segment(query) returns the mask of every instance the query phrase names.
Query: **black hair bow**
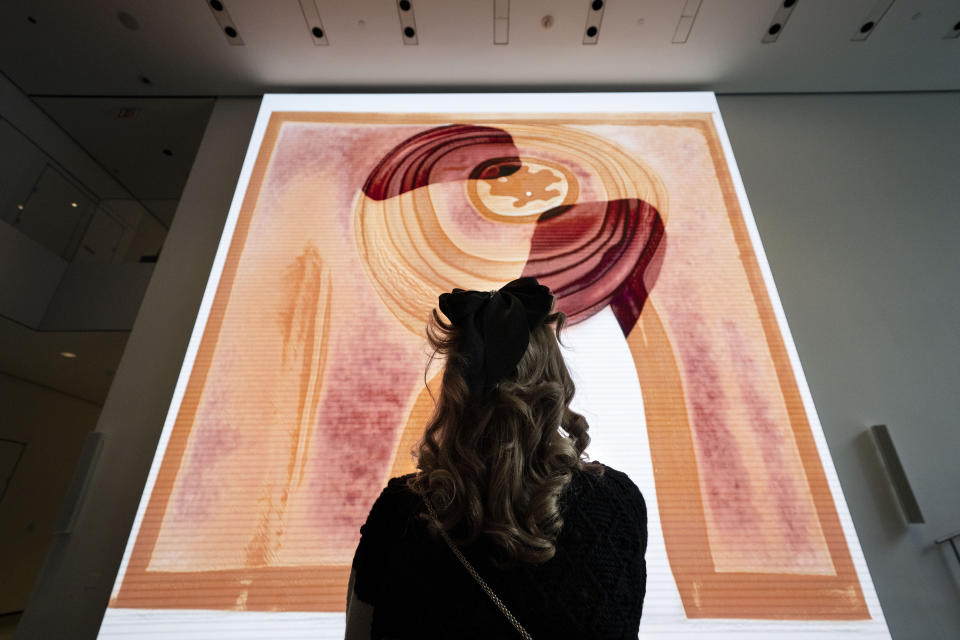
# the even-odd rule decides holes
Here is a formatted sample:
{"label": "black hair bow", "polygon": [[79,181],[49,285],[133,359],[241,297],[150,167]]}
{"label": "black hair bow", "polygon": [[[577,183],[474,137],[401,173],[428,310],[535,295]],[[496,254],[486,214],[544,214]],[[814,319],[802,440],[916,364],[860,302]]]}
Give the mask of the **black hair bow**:
{"label": "black hair bow", "polygon": [[463,373],[472,396],[478,397],[513,371],[527,349],[530,332],[542,323],[550,312],[553,300],[550,290],[532,277],[525,277],[510,282],[497,291],[483,292],[455,288],[451,293],[439,295],[439,307],[453,325],[463,331],[460,351],[466,362]]}

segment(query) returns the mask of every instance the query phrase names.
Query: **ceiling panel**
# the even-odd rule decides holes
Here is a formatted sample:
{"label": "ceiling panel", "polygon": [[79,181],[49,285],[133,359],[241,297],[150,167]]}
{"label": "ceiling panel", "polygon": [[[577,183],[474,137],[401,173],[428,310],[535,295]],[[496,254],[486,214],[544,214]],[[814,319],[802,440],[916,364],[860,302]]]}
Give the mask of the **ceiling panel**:
{"label": "ceiling panel", "polygon": [[167,0],[153,3],[112,0],[84,3],[67,1],[10,0],[0,5],[0,69],[31,95],[254,95],[266,92],[368,87],[409,88],[566,88],[570,87],[708,89],[722,92],[899,91],[960,89],[960,38],[946,38],[960,22],[960,5],[954,0],[897,0],[865,41],[851,40],[878,0],[800,0],[776,43],[760,43],[782,0],[703,0],[686,44],[671,43],[685,0],[607,1],[597,45],[582,45],[589,0],[528,0],[511,2],[508,45],[493,45],[493,0],[413,0],[419,46],[403,45],[397,7],[391,0],[316,1],[330,46],[315,46],[297,1],[223,0],[245,44],[232,47],[204,0]]}
{"label": "ceiling panel", "polygon": [[40,107],[65,130],[139,200],[179,200],[213,105],[213,98],[59,98],[34,98]]}
{"label": "ceiling panel", "polygon": [[[36,331],[0,316],[0,344],[5,345],[0,351],[0,371],[100,404],[104,402],[129,335],[127,331],[100,332],[94,331],[66,332]],[[65,358],[60,352],[74,353],[75,358]]]}

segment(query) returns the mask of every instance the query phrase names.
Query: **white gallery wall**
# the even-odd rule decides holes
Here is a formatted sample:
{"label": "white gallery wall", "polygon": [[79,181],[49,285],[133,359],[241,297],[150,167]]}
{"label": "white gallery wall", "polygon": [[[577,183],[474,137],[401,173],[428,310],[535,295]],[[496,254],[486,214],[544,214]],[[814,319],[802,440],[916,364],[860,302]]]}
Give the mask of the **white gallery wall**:
{"label": "white gallery wall", "polygon": [[[960,527],[957,407],[953,394],[960,381],[960,306],[955,283],[960,275],[960,255],[954,246],[960,235],[956,188],[959,181],[960,93],[719,97],[720,106],[778,289],[885,615],[894,638],[950,637],[960,633],[960,571],[947,550],[934,548],[932,539]],[[214,110],[174,220],[97,427],[104,435],[104,446],[73,534],[56,540],[16,638],[95,637],[134,516],[238,176],[259,100],[219,99]],[[924,525],[905,526],[865,429],[876,423],[887,423],[927,521]]]}
{"label": "white gallery wall", "polygon": [[[896,639],[960,637],[960,568],[947,544],[938,549],[933,540],[960,528],[960,474],[957,388],[960,384],[960,250],[960,208],[957,189],[960,184],[960,93],[871,94],[719,97],[719,103],[777,286],[857,532],[892,636]],[[907,527],[866,429],[875,424],[886,424],[927,523]]]}

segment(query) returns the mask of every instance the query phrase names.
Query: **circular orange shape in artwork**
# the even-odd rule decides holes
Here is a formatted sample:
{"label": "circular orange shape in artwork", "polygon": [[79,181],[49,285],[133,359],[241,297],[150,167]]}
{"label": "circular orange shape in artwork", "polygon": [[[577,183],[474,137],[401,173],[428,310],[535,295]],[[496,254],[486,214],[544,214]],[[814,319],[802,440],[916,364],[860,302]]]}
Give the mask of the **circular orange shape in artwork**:
{"label": "circular orange shape in artwork", "polygon": [[559,163],[539,158],[523,156],[518,169],[513,163],[510,174],[486,179],[472,179],[465,182],[468,199],[478,212],[485,217],[498,222],[515,223],[531,223],[536,221],[544,212],[575,204],[580,192],[578,180],[568,168]]}

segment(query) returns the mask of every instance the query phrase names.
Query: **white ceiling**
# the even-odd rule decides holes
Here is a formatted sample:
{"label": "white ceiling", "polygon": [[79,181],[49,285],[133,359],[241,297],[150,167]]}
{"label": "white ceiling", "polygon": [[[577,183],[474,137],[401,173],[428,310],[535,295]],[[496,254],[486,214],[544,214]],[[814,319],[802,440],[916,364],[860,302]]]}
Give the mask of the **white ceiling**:
{"label": "white ceiling", "polygon": [[179,200],[214,102],[208,98],[107,98],[35,97],[34,101],[54,120],[72,135],[74,139],[149,209],[169,226],[169,220],[165,220],[169,207],[163,202]]}
{"label": "white ceiling", "polygon": [[[726,93],[905,91],[960,90],[960,38],[948,38],[960,24],[960,0],[896,0],[864,41],[853,41],[863,23],[891,0],[798,0],[774,44],[761,42],[785,0],[604,0],[597,45],[582,44],[593,0],[514,0],[509,3],[509,44],[493,45],[495,0],[411,0],[418,45],[403,45],[400,14],[395,0],[304,0],[317,9],[329,46],[316,46],[299,0],[222,0],[244,44],[232,47],[207,0],[8,0],[0,3],[0,70],[119,183],[120,191],[148,209],[162,226],[168,228],[216,96],[290,91],[385,90],[709,90]],[[128,336],[125,332],[35,332],[0,317],[0,343],[16,346],[0,353],[0,370],[102,403]],[[672,43],[681,17],[700,5],[685,44]],[[78,358],[67,362],[58,353],[64,350],[78,352]]]}
{"label": "white ceiling", "polygon": [[[104,402],[129,334],[125,331],[37,331],[0,316],[0,371],[99,404]],[[64,358],[60,352],[74,353],[76,358]]]}
{"label": "white ceiling", "polygon": [[[0,69],[30,95],[159,95],[202,96],[358,88],[557,88],[708,89],[719,93],[960,90],[960,38],[945,38],[960,20],[960,4],[955,0],[896,0],[865,41],[851,41],[867,18],[883,0],[798,0],[776,43],[761,42],[783,0],[703,0],[686,44],[672,44],[673,36],[688,0],[606,0],[597,45],[581,44],[592,0],[515,0],[510,4],[508,45],[493,45],[494,0],[412,0],[419,45],[403,46],[399,12],[393,0],[315,0],[330,46],[315,46],[298,0],[222,0],[245,45],[231,47],[206,0],[100,0],[91,3],[68,0],[9,0],[0,5]],[[138,27],[135,31],[122,25],[118,13],[130,14]],[[542,19],[550,15],[554,26],[544,29]]]}

